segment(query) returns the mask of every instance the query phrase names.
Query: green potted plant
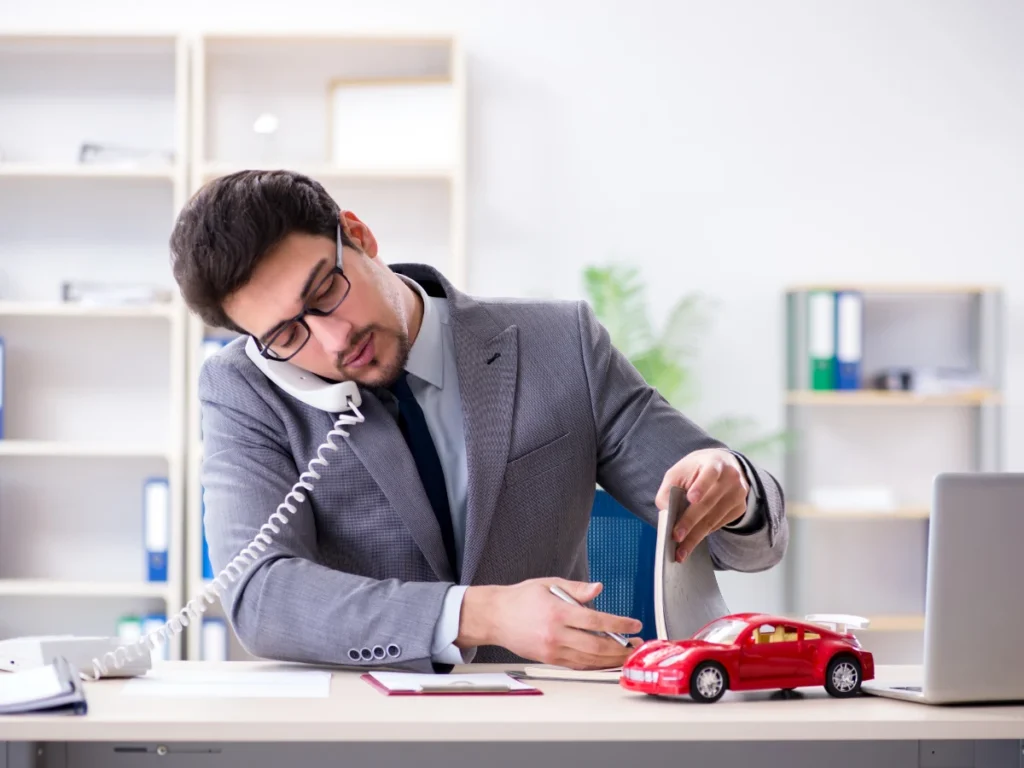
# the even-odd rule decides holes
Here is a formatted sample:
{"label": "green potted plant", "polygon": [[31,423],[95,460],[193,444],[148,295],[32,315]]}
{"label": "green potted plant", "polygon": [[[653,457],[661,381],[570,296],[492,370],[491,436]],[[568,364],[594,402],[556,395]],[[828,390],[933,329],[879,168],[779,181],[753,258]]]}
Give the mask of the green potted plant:
{"label": "green potted plant", "polygon": [[[700,338],[709,326],[714,304],[713,300],[699,292],[681,296],[670,311],[664,326],[659,332],[654,329],[648,314],[644,289],[637,268],[613,264],[586,267],[583,274],[586,296],[599,320],[607,329],[613,343],[634,365],[647,383],[656,388],[667,401],[684,413],[692,409],[698,398],[695,364]],[[761,433],[754,419],[748,416],[724,415],[703,426],[708,433],[738,451],[753,458],[779,448],[786,441],[785,433]]]}

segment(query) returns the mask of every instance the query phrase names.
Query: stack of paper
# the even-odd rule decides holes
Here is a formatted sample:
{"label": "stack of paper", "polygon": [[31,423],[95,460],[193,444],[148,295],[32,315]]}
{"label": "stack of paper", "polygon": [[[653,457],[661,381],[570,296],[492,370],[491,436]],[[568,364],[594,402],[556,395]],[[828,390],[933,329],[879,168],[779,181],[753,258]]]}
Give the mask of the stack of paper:
{"label": "stack of paper", "polygon": [[80,684],[80,676],[61,656],[52,664],[15,672],[0,672],[0,715],[31,713],[67,713],[84,714],[87,709],[86,699]]}
{"label": "stack of paper", "polygon": [[672,535],[676,522],[688,506],[685,488],[672,487],[668,509],[660,511],[655,555],[654,598],[657,638],[664,640],[679,640],[689,638],[706,624],[729,613],[718,584],[706,539],[699,544],[682,563],[674,562],[677,544]]}
{"label": "stack of paper", "polygon": [[579,670],[561,666],[541,664],[537,665],[525,665],[524,674],[528,677],[537,679],[600,682],[617,683],[621,676],[621,667],[590,670]]}

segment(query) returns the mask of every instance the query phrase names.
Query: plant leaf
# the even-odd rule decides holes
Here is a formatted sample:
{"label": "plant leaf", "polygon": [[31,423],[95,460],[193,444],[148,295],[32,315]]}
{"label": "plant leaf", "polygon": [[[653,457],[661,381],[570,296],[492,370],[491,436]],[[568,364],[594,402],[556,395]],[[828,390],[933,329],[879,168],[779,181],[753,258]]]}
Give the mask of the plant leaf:
{"label": "plant leaf", "polygon": [[634,268],[612,265],[603,267],[590,266],[584,272],[584,284],[588,300],[600,322],[607,328],[613,344],[629,358],[651,346],[651,328],[647,313],[643,286],[640,282],[638,271]]}

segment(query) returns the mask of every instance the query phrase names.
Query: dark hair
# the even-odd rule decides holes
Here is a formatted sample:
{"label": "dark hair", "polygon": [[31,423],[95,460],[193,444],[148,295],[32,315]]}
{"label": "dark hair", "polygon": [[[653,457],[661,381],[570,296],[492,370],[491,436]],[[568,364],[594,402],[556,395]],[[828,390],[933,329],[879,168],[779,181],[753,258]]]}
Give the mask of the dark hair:
{"label": "dark hair", "polygon": [[[340,209],[321,184],[302,174],[283,170],[267,171],[247,170],[220,177],[204,185],[189,201],[179,213],[170,238],[172,272],[185,302],[206,324],[244,333],[224,312],[223,301],[248,282],[260,261],[277,245],[293,232],[336,239]],[[343,231],[343,245],[353,245]]]}

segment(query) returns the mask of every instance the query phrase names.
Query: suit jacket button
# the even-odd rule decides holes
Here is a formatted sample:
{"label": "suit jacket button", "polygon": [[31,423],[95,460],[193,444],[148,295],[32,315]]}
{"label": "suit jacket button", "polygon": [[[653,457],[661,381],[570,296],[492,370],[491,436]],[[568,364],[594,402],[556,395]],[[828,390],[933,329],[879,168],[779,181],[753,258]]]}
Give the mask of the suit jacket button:
{"label": "suit jacket button", "polygon": [[354,661],[360,661],[360,654],[358,650],[354,648],[351,648],[348,653],[349,658]]}
{"label": "suit jacket button", "polygon": [[373,655],[375,659],[379,660],[385,658],[386,654],[385,650],[382,646],[378,645],[373,648]]}
{"label": "suit jacket button", "polygon": [[368,648],[363,648],[361,652],[361,658],[366,661],[372,660],[373,656],[372,651]]}
{"label": "suit jacket button", "polygon": [[389,644],[386,650],[388,656],[393,658],[400,656],[400,649],[398,645],[394,644]]}

